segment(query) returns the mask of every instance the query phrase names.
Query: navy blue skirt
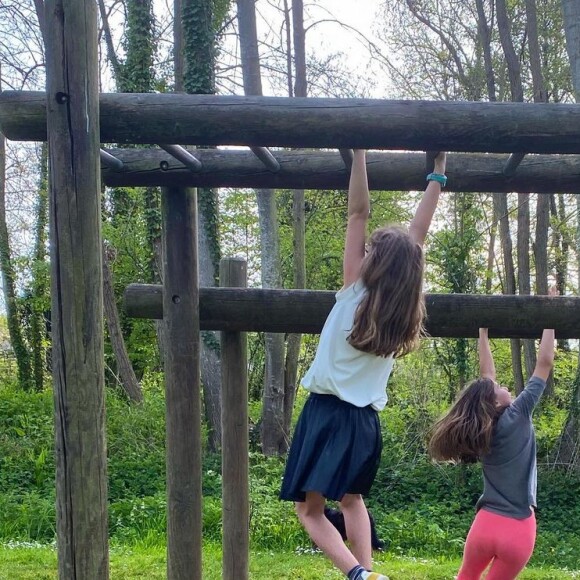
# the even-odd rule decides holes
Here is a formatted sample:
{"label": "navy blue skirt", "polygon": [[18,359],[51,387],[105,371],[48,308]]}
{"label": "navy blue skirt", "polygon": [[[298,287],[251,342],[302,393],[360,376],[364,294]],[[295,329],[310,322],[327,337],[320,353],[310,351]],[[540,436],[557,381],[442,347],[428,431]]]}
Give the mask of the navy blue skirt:
{"label": "navy blue skirt", "polygon": [[304,501],[306,492],[317,492],[331,500],[340,501],[345,493],[367,495],[375,478],[379,466],[382,447],[382,439],[378,412],[369,406],[360,408],[331,395],[310,394],[305,404],[297,423],[287,461],[279,499],[294,501]]}

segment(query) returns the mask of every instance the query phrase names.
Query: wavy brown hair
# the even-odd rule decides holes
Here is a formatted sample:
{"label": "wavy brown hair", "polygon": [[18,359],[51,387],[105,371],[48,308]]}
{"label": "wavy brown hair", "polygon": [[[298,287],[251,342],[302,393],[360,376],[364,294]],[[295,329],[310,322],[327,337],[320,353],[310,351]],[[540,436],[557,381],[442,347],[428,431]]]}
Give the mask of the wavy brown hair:
{"label": "wavy brown hair", "polygon": [[449,411],[434,425],[428,447],[430,455],[434,460],[472,463],[477,461],[491,450],[491,446],[494,427],[501,413],[506,408],[497,408],[496,403],[495,382],[488,378],[480,378],[473,381],[461,391],[457,399]]}
{"label": "wavy brown hair", "polygon": [[392,354],[401,357],[417,348],[420,339],[424,332],[423,322],[425,315],[425,305],[422,291],[424,264],[423,250],[420,245],[412,240],[407,230],[399,226],[387,226],[376,230],[371,234],[368,252],[363,261],[360,277],[366,289],[366,293],[356,310],[352,329],[347,340],[353,347],[362,351],[385,357]]}

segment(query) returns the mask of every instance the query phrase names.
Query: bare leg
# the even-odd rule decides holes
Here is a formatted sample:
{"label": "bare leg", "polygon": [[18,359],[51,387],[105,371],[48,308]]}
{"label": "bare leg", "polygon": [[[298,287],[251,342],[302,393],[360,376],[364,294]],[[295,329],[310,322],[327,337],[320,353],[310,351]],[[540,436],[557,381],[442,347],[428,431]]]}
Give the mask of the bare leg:
{"label": "bare leg", "polygon": [[296,502],[296,509],[299,519],[311,538],[333,563],[337,567],[346,575],[350,570],[359,564],[359,563],[344,543],[340,534],[327,518],[324,514],[325,498],[320,494],[316,492],[306,492],[306,502]]}
{"label": "bare leg", "polygon": [[362,566],[368,570],[372,570],[372,557],[371,534],[370,521],[364,501],[361,495],[357,494],[345,494],[340,503],[342,512],[345,520],[346,533],[353,556],[359,561]]}

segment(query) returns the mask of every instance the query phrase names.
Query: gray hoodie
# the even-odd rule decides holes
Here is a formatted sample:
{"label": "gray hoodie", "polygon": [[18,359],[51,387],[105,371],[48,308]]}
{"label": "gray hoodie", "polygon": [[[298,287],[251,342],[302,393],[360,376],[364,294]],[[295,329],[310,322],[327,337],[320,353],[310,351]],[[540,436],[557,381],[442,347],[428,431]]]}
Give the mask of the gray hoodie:
{"label": "gray hoodie", "polygon": [[483,509],[501,515],[518,519],[525,519],[532,514],[530,506],[536,507],[537,470],[536,457],[536,442],[533,424],[531,419],[533,411],[545,388],[547,382],[533,375],[528,382],[524,390],[503,412],[495,426],[490,453],[482,458],[484,482],[484,490],[476,505],[476,510]]}

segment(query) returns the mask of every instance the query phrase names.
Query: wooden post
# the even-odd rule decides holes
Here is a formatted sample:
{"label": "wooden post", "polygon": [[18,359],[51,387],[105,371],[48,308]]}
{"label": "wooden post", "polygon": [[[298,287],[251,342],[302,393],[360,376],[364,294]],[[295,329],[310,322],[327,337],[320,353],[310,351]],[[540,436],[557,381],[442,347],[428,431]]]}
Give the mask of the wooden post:
{"label": "wooden post", "polygon": [[202,521],[201,436],[199,304],[197,239],[197,197],[195,189],[166,188],[162,190],[164,284],[163,293],[163,310],[167,328],[168,349],[165,362],[166,398],[167,534],[168,548],[167,575],[169,580],[201,580],[202,534]]}
{"label": "wooden post", "polygon": [[108,548],[103,331],[102,258],[101,240],[97,34],[97,4],[92,0],[46,0],[46,65],[47,87],[46,99],[49,163],[52,306],[52,345],[55,415],[57,542],[59,577],[63,580],[107,579],[109,574]]}
{"label": "wooden post", "polygon": [[[222,376],[222,461],[223,567],[222,580],[247,580],[249,576],[249,461],[248,414],[247,341],[245,332],[221,332]],[[246,288],[246,261],[239,258],[227,258],[220,261],[220,286]]]}

